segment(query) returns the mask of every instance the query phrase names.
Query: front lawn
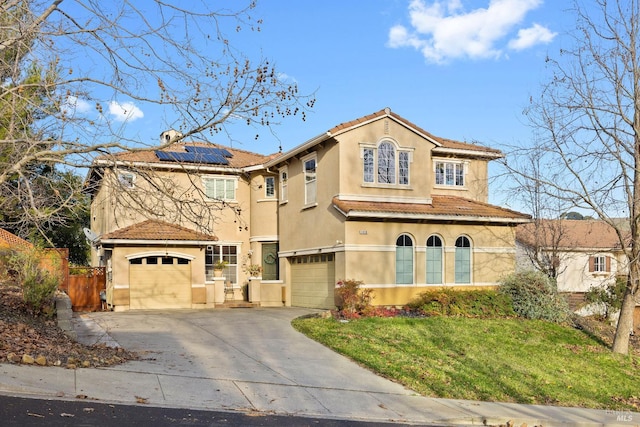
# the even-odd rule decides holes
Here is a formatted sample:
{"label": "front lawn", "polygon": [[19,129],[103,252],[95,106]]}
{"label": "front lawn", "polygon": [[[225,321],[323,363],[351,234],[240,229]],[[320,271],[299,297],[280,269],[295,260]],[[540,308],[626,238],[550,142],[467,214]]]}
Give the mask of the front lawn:
{"label": "front lawn", "polygon": [[307,318],[294,320],[294,328],[379,374],[402,384],[425,396],[458,399],[586,407],[591,408],[640,410],[640,357],[613,354],[606,345],[582,332],[573,328],[543,321],[516,319],[483,319],[438,316],[425,318],[365,318],[343,322],[333,319]]}

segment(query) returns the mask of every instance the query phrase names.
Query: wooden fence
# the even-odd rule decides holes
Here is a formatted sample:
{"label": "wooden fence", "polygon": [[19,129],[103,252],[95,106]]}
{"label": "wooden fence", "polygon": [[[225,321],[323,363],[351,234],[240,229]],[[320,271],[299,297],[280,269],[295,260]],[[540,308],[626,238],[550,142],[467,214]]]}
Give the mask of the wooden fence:
{"label": "wooden fence", "polygon": [[70,267],[69,282],[67,292],[72,304],[73,311],[98,311],[102,310],[102,303],[103,299],[100,293],[106,290],[106,282],[105,267]]}

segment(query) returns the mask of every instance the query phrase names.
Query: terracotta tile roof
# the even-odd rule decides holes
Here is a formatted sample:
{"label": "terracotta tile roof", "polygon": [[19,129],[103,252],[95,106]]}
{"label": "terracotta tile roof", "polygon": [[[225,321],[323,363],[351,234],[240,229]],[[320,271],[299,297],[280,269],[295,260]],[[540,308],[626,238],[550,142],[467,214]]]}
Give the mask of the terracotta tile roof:
{"label": "terracotta tile roof", "polygon": [[438,219],[437,217],[458,217],[462,220],[474,220],[490,218],[496,220],[513,222],[528,221],[530,216],[514,211],[489,204],[453,196],[433,195],[431,204],[384,202],[352,201],[344,200],[334,197],[333,204],[347,215],[356,215],[362,217],[373,217],[383,215],[402,217],[411,216]]}
{"label": "terracotta tile roof", "polygon": [[178,225],[154,220],[146,220],[146,221],[123,228],[101,236],[101,240],[153,240],[165,241],[169,240],[174,241],[217,241],[218,237],[198,232]]}
{"label": "terracotta tile roof", "polygon": [[9,248],[33,248],[33,244],[15,235],[4,229],[0,228],[0,247]]}
{"label": "terracotta tile roof", "polygon": [[530,223],[518,226],[516,230],[516,240],[528,245],[564,249],[575,249],[579,248],[590,249],[615,249],[620,248],[620,243],[614,228],[603,221],[597,220],[542,220],[537,223]]}
{"label": "terracotta tile roof", "polygon": [[490,148],[475,144],[460,142],[436,136],[430,133],[408,120],[393,112],[390,109],[386,108],[379,111],[348,122],[342,123],[329,130],[329,134],[335,134],[358,125],[386,116],[390,116],[409,127],[414,129],[418,132],[425,135],[441,144],[443,148],[457,149],[464,150],[475,151],[497,155],[501,154],[500,150]]}
{"label": "terracotta tile roof", "polygon": [[[267,161],[273,157],[272,155],[263,155],[222,145],[203,142],[181,142],[170,145],[160,151],[186,153],[185,146],[195,146],[217,148],[225,149],[231,153],[232,157],[227,159],[230,163],[227,165],[215,165],[217,166],[233,168],[239,168],[261,164]],[[154,163],[171,164],[172,162],[159,160],[155,153],[157,147],[148,150],[118,153],[113,157],[102,156],[97,160],[108,160],[112,159],[117,161],[132,162]]]}

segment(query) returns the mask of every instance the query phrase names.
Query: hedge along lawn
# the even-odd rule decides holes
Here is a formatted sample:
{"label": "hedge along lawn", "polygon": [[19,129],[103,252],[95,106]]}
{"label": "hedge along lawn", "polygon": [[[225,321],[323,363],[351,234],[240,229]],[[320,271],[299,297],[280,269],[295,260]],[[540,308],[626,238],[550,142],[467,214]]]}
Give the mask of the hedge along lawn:
{"label": "hedge along lawn", "polygon": [[626,410],[637,410],[640,402],[640,357],[613,354],[608,347],[578,330],[543,321],[516,319],[481,319],[454,317],[405,318],[382,318],[370,317],[342,323],[334,319],[307,318],[294,320],[293,325],[299,331],[381,375],[400,383],[425,396],[444,398]]}

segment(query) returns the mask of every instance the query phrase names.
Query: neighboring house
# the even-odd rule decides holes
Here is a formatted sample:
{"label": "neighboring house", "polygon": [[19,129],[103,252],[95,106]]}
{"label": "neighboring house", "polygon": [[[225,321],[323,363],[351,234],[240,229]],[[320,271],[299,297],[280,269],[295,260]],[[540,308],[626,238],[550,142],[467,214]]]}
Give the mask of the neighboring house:
{"label": "neighboring house", "polygon": [[517,232],[518,269],[523,270],[535,268],[530,259],[535,258],[551,267],[556,272],[558,291],[569,294],[575,304],[584,300],[584,294],[592,287],[613,283],[620,276],[626,276],[627,272],[625,257],[614,229],[602,220],[576,220],[560,219],[558,220],[542,220],[518,226]]}
{"label": "neighboring house", "polygon": [[[386,108],[368,116],[339,125],[285,153],[267,156],[211,144],[183,142],[163,150],[127,153],[112,159],[98,159],[86,182],[92,195],[92,230],[95,235],[93,262],[107,266],[112,305],[117,309],[135,308],[207,306],[225,301],[223,288],[234,288],[233,298],[242,297],[241,286],[249,281],[246,266],[258,263],[262,268],[262,280],[251,280],[250,299],[263,305],[289,305],[333,309],[335,284],[342,279],[358,279],[374,290],[374,305],[401,305],[428,288],[447,286],[462,288],[495,286],[501,276],[515,269],[515,226],[530,221],[529,216],[488,203],[488,162],[503,156],[498,150],[436,137]],[[222,281],[210,275],[214,260],[229,261]],[[172,207],[167,198],[190,202],[189,209]],[[165,197],[149,189],[160,187],[174,191]],[[161,173],[163,181],[150,179],[150,170]],[[210,212],[210,208],[218,207],[221,199],[227,208]],[[169,296],[180,294],[178,305]],[[210,155],[198,158],[199,151]]]}

